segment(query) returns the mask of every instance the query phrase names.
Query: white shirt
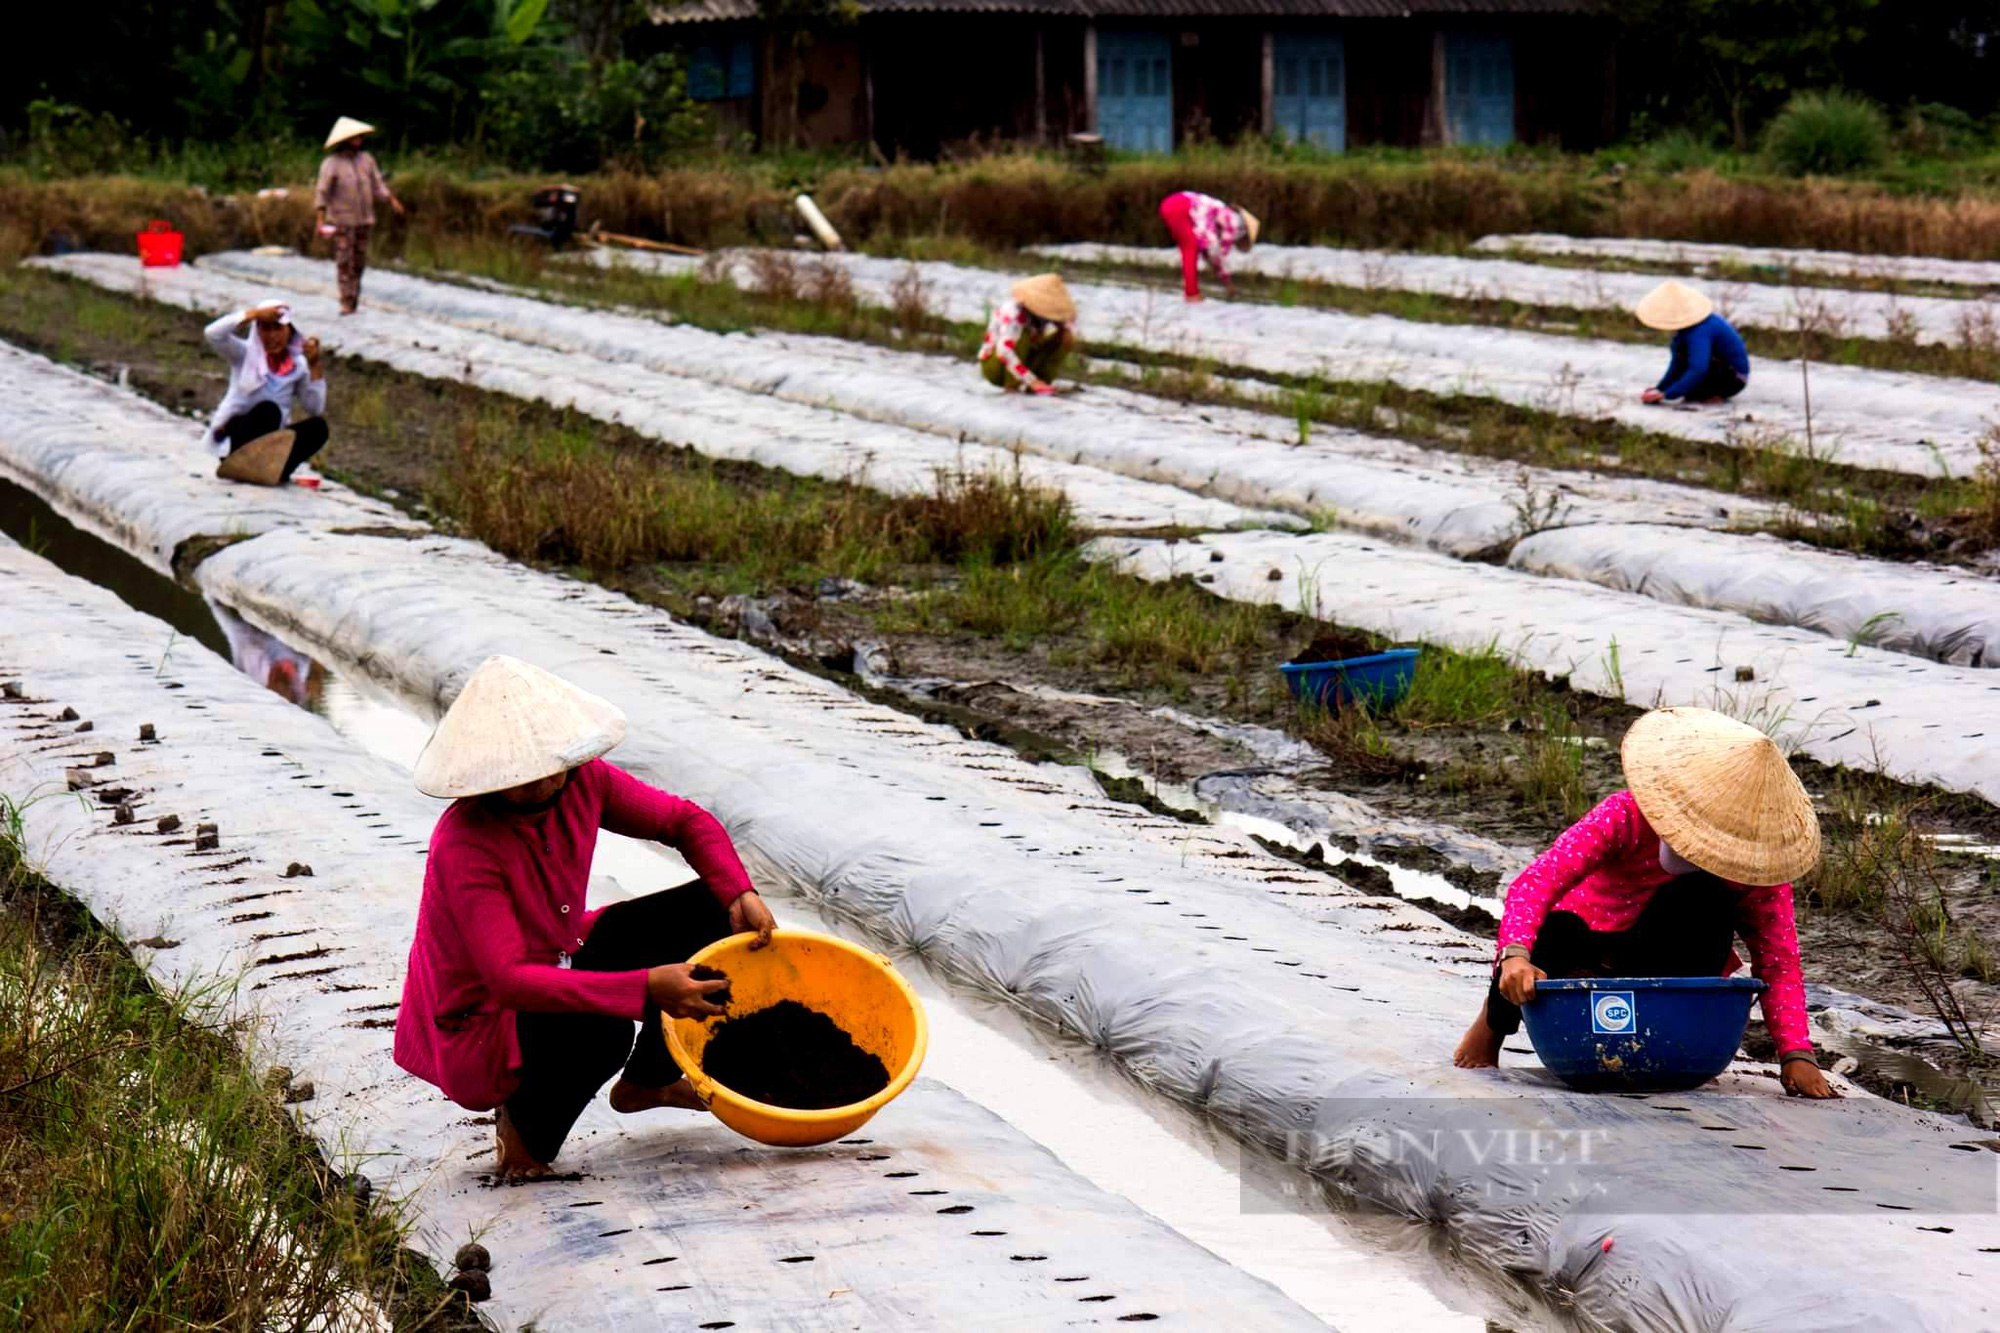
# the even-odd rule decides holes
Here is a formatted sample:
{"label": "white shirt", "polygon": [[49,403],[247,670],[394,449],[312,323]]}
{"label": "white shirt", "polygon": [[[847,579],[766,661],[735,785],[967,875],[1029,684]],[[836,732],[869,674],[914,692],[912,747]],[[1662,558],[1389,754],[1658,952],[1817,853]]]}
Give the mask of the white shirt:
{"label": "white shirt", "polygon": [[[215,457],[225,457],[229,450],[224,428],[232,418],[267,400],[279,408],[281,422],[288,420],[295,397],[310,416],[324,415],[327,392],[326,380],[310,380],[308,363],[302,354],[293,353],[291,367],[282,374],[266,374],[261,387],[250,393],[240,388],[232,372],[227,393],[202,434],[202,442]],[[225,314],[205,328],[205,338],[230,364],[233,373],[249,353],[249,338],[256,336],[255,330],[244,328],[250,323],[247,310]]]}

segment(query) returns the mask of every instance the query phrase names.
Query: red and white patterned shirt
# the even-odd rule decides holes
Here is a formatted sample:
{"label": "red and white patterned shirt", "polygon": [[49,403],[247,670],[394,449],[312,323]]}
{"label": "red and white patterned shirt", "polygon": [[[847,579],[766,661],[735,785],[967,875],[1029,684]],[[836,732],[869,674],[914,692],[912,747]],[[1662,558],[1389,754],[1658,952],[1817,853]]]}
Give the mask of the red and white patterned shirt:
{"label": "red and white patterned shirt", "polygon": [[1185,191],[1190,207],[1189,220],[1199,249],[1219,277],[1227,278],[1226,256],[1240,238],[1243,228],[1237,210],[1225,202],[1197,192]]}
{"label": "red and white patterned shirt", "polygon": [[1018,301],[1009,300],[996,307],[991,317],[977,359],[983,361],[992,356],[998,356],[1011,377],[1032,391],[1043,383],[1027,367],[1018,353],[1017,344],[1026,335],[1028,314]]}

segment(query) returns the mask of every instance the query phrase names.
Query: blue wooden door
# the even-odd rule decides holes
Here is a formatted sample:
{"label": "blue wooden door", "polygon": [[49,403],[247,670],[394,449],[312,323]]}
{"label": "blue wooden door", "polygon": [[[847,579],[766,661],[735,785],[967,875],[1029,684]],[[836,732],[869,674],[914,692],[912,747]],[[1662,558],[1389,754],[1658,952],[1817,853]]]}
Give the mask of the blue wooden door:
{"label": "blue wooden door", "polygon": [[1165,33],[1132,31],[1100,31],[1097,37],[1098,89],[1098,130],[1109,147],[1127,151],[1164,154],[1173,152],[1173,102],[1171,46]]}
{"label": "blue wooden door", "polygon": [[1309,143],[1333,151],[1345,150],[1344,46],[1339,34],[1275,34],[1273,41],[1273,123],[1277,133],[1296,141]]}
{"label": "blue wooden door", "polygon": [[1451,140],[1454,144],[1506,145],[1514,140],[1515,108],[1513,54],[1509,38],[1488,34],[1446,34],[1446,94]]}

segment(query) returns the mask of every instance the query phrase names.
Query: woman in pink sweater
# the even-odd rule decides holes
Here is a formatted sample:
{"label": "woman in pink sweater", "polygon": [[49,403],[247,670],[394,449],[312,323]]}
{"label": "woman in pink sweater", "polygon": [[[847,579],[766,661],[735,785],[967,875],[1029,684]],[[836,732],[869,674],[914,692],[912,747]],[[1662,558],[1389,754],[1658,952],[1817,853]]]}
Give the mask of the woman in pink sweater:
{"label": "woman in pink sweater", "polygon": [[1232,249],[1246,253],[1252,248],[1261,227],[1258,219],[1246,210],[1194,191],[1182,191],[1165,197],[1158,211],[1180,250],[1184,282],[1184,299],[1190,303],[1202,301],[1199,283],[1199,261],[1206,259],[1225,288],[1233,296],[1233,285],[1227,266],[1227,256]]}
{"label": "woman in pink sweater", "polygon": [[[524,662],[496,655],[475,671],[425,748],[415,772],[420,791],[455,798],[434,829],[395,1039],[395,1062],[470,1110],[496,1110],[498,1173],[503,1177],[544,1175],[581,1112],[615,1073],[609,1104],[623,1114],[664,1107],[702,1108],[666,1050],[660,1014],[695,1018],[723,1013],[708,997],[726,982],[694,980],[686,958],[713,940],[751,930],[767,941],[776,923],[753,889],[726,831],[702,808],[638,781],[599,757],[623,739],[624,717],[614,706]],[[584,899],[599,829],[675,846],[700,876],[696,882],[590,911]]]}
{"label": "woman in pink sweater", "polygon": [[1767,984],[1761,1002],[1769,1034],[1778,1048],[1783,1086],[1795,1096],[1837,1097],[1816,1063],[1809,1036],[1790,882],[1817,862],[1820,838],[1810,800],[1777,747],[1764,733],[1709,710],[1671,707],[1644,715],[1629,731],[1621,752],[1630,789],[1612,794],[1567,831],[1510,886],[1498,935],[1498,957],[1484,1005],[1455,1050],[1454,1063],[1469,1068],[1496,1066],[1504,1037],[1516,1031],[1538,980],[1553,976],[1725,976],[1739,966],[1731,941],[1739,934],[1747,946],[1754,975]]}

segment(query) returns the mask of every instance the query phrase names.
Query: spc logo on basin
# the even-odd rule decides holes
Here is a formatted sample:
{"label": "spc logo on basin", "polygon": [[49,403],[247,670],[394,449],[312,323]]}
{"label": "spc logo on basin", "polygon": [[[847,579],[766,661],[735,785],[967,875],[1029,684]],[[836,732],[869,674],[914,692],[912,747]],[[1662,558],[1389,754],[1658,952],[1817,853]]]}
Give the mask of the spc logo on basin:
{"label": "spc logo on basin", "polygon": [[1603,1034],[1624,1034],[1634,1031],[1636,1017],[1633,994],[1629,992],[1605,992],[1594,997],[1591,1010],[1593,1032]]}

